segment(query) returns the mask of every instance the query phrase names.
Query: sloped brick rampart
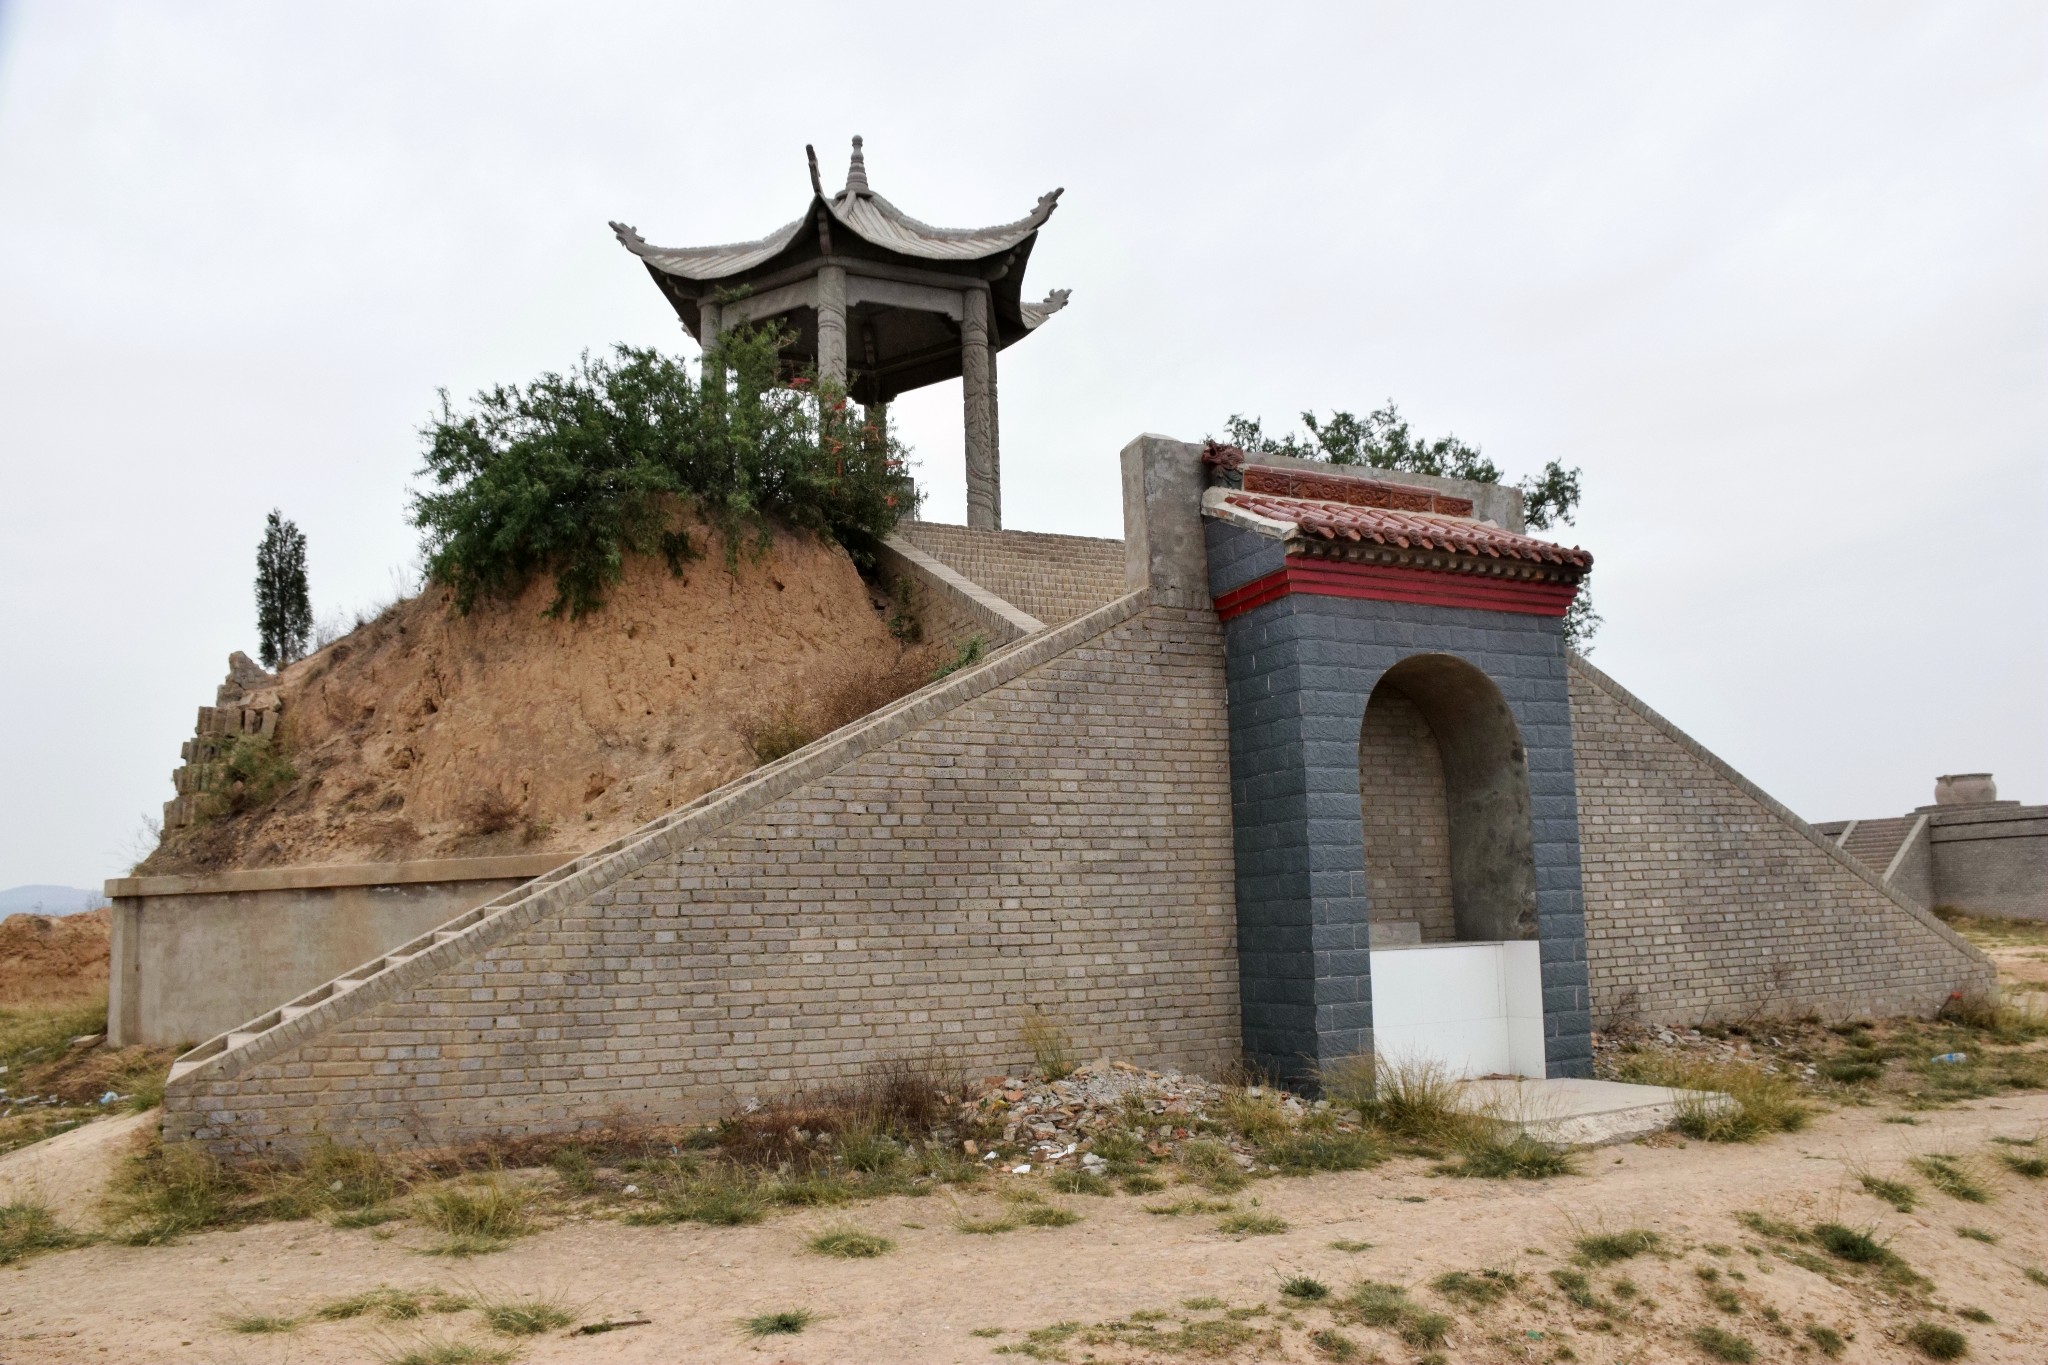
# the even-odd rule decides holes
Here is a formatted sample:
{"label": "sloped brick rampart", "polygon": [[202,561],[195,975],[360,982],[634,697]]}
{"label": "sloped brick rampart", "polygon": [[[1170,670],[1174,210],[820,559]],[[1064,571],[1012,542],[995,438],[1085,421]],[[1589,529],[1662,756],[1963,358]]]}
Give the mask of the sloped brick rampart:
{"label": "sloped brick rampart", "polygon": [[1996,977],[1991,962],[1928,912],[1886,888],[1876,876],[1594,667],[1574,656],[1570,673],[1590,989],[1596,1022],[1625,1017],[1672,1025],[1819,1011],[1824,1016],[1926,1014],[1940,1007],[1951,991],[1989,991]]}
{"label": "sloped brick rampart", "polygon": [[1018,1029],[1025,1006],[1039,1005],[1065,1021],[1080,1048],[1214,1073],[1236,1055],[1239,1039],[1229,780],[1220,631],[1211,613],[1156,606],[1142,592],[1030,641],[784,761],[792,766],[725,818],[717,805],[541,889],[534,902],[398,965],[252,1043],[218,1053],[171,1083],[165,1133],[228,1150],[299,1148],[316,1135],[385,1147],[574,1128],[616,1111],[706,1117],[749,1095],[837,1082],[868,1059],[932,1048],[974,1072],[1026,1065]]}
{"label": "sloped brick rampart", "polygon": [[1047,624],[1059,624],[1091,611],[1127,591],[1124,541],[1030,532],[983,530],[937,523],[913,522],[899,526],[897,534],[974,583]]}

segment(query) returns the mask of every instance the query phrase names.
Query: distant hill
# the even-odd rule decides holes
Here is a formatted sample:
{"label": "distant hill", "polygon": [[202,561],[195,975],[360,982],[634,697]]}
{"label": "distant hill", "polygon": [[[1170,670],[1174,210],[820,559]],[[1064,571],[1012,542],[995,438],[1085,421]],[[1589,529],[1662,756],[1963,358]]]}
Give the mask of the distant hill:
{"label": "distant hill", "polygon": [[0,891],[0,917],[17,913],[37,913],[53,916],[68,915],[97,908],[108,903],[100,892],[58,885],[31,884]]}

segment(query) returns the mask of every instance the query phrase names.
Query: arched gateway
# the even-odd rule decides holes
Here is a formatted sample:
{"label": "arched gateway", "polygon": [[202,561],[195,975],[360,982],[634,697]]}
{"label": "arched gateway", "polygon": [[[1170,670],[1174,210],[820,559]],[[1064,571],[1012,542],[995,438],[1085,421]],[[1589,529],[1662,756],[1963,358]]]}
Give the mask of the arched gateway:
{"label": "arched gateway", "polygon": [[1482,513],[1467,495],[1363,478],[1278,457],[1212,447],[1205,504],[1209,590],[1226,625],[1243,1012],[1247,1049],[1262,1066],[1294,1080],[1361,1054],[1438,1062],[1455,1074],[1588,1075],[1590,1027],[1563,618],[1591,556],[1523,535],[1512,493]]}

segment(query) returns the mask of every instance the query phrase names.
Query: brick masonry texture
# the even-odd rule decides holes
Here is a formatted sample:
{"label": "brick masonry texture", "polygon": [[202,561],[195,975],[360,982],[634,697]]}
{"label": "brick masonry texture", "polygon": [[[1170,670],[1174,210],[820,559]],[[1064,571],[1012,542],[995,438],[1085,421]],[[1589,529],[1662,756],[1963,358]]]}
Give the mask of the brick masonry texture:
{"label": "brick masonry texture", "polygon": [[1989,991],[1995,979],[1990,963],[1928,912],[1885,890],[1877,878],[1585,661],[1574,659],[1570,676],[1593,1009],[1600,1018],[1683,1024],[1755,1014],[1928,1014],[1953,991]]}
{"label": "brick masonry texture", "polygon": [[[1366,702],[1379,678],[1400,660],[1423,652],[1454,655],[1488,675],[1509,707],[1526,749],[1544,995],[1546,1066],[1550,1076],[1590,1075],[1591,1048],[1566,655],[1559,622],[1549,617],[1297,594],[1255,609],[1226,625],[1242,1000],[1246,1049],[1256,1062],[1282,1076],[1302,1077],[1316,1066],[1371,1051],[1369,908],[1360,786],[1360,746]],[[1242,528],[1211,521],[1206,529],[1212,591],[1224,591],[1238,575],[1255,577],[1274,542]]]}
{"label": "brick masonry texture", "polygon": [[937,523],[914,522],[901,525],[896,533],[965,577],[1048,624],[1061,624],[1116,598],[1126,591],[1124,541],[1028,532],[979,530]]}
{"label": "brick masonry texture", "polygon": [[1450,833],[1443,766],[1435,735],[1417,705],[1392,688],[1380,690],[1367,706],[1360,749],[1360,790],[1368,875],[1369,910],[1376,935],[1384,925],[1415,924],[1421,942],[1452,942],[1457,938],[1451,890]]}
{"label": "brick masonry texture", "polygon": [[174,1083],[165,1132],[229,1148],[300,1146],[317,1134],[386,1147],[577,1127],[614,1111],[709,1117],[746,1095],[836,1083],[869,1059],[932,1049],[976,1072],[1026,1065],[1018,1031],[1024,1007],[1038,1004],[1065,1021],[1082,1049],[1215,1073],[1238,1053],[1237,972],[1220,632],[1210,614],[1152,606],[612,883],[592,875],[590,891],[492,944],[237,1067],[219,1066]]}

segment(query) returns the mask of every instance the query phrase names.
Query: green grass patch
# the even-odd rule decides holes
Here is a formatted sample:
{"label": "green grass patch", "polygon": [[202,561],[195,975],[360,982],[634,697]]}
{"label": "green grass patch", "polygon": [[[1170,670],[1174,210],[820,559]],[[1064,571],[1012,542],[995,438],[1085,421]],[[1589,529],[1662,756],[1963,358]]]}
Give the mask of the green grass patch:
{"label": "green grass patch", "polygon": [[1227,1234],[1242,1236],[1279,1234],[1288,1231],[1289,1225],[1285,1220],[1273,1215],[1254,1211],[1239,1211],[1222,1218],[1217,1225],[1217,1231]]}
{"label": "green grass patch", "polygon": [[1325,1359],[1337,1362],[1350,1362],[1359,1359],[1362,1350],[1356,1341],[1333,1329],[1320,1329],[1309,1334],[1308,1340],[1311,1347]]}
{"label": "green grass patch", "polygon": [[1437,1168],[1437,1173],[1456,1177],[1488,1179],[1544,1179],[1577,1173],[1577,1165],[1569,1152],[1520,1133],[1510,1136],[1491,1133],[1460,1145],[1456,1159]]}
{"label": "green grass patch", "polygon": [[2003,1164],[2016,1174],[2029,1179],[2040,1179],[2048,1176],[2048,1157],[2033,1155],[2025,1156],[2010,1152],[2003,1152],[1998,1155]]}
{"label": "green grass patch", "polygon": [[1369,1242],[1349,1239],[1337,1239],[1328,1244],[1331,1248],[1339,1251],[1353,1254],[1371,1250],[1375,1244]]}
{"label": "green grass patch", "polygon": [[[1690,1093],[1678,1099],[1673,1127],[1687,1137],[1714,1142],[1751,1142],[1778,1132],[1798,1131],[1811,1119],[1811,1109],[1800,1101],[1797,1086],[1787,1078],[1738,1063],[1715,1064],[1666,1053],[1638,1053],[1626,1058],[1620,1070],[1621,1079],[1635,1083],[1674,1087]],[[1729,1096],[1732,1104],[1713,1098],[1717,1094]]]}
{"label": "green grass patch", "polygon": [[1489,1307],[1506,1297],[1519,1286],[1519,1277],[1512,1272],[1488,1269],[1477,1272],[1453,1271],[1440,1275],[1431,1282],[1431,1288],[1441,1296],[1471,1308]]}
{"label": "green grass patch", "polygon": [[1988,1245],[1995,1245],[2000,1241],[1997,1235],[1976,1227],[1961,1226],[1956,1228],[1957,1235],[1961,1238],[1972,1240]]}
{"label": "green grass patch", "polygon": [[816,1254],[845,1259],[867,1259],[879,1257],[893,1250],[896,1244],[889,1238],[853,1229],[835,1229],[820,1234],[810,1239],[806,1245],[808,1250]]}

